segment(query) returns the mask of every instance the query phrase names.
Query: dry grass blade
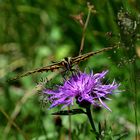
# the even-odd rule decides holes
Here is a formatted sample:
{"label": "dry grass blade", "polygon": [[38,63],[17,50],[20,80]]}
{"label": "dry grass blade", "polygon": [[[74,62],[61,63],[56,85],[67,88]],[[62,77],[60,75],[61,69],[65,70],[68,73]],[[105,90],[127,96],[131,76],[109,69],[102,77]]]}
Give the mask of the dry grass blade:
{"label": "dry grass blade", "polygon": [[[0,107],[0,112],[2,112],[2,113],[6,118],[10,124],[14,126],[19,132],[20,133],[21,133],[25,140],[28,140],[27,136],[25,134],[20,128],[14,121],[14,120],[10,118],[8,114]],[[7,139],[6,138],[5,136],[7,135],[3,135],[3,139]]]}

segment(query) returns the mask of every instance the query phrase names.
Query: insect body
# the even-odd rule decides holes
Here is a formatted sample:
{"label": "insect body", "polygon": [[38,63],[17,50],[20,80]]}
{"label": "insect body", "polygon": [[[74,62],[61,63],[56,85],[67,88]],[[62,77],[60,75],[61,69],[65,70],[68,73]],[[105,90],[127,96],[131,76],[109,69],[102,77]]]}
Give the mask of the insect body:
{"label": "insect body", "polygon": [[79,63],[80,62],[85,60],[89,58],[89,57],[99,53],[113,49],[118,47],[119,46],[116,46],[112,47],[104,48],[98,51],[86,53],[86,54],[81,55],[74,57],[67,57],[60,61],[61,62],[54,63],[50,65],[45,66],[34,70],[32,70],[17,76],[18,77],[16,77],[11,80],[15,80],[19,78],[27,76],[31,74],[33,74],[39,72],[44,72],[44,71],[46,72],[50,70],[52,71],[60,68],[64,68],[68,70],[71,70],[74,65]]}

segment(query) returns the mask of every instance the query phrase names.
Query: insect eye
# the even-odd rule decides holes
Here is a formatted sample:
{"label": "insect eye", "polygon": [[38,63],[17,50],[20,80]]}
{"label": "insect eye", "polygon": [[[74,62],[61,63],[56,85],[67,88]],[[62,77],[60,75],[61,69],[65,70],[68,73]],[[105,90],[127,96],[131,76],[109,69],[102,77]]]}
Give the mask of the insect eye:
{"label": "insect eye", "polygon": [[64,59],[67,63],[68,61],[68,57],[65,57]]}

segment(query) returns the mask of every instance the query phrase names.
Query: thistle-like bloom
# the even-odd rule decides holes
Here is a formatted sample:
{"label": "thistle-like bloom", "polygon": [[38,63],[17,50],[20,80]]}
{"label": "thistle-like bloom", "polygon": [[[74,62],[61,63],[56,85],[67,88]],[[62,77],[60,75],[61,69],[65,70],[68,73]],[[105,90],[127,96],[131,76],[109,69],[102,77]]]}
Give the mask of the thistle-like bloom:
{"label": "thistle-like bloom", "polygon": [[59,105],[63,105],[62,109],[63,108],[67,106],[72,105],[74,104],[74,100],[76,100],[76,104],[77,103],[82,107],[86,107],[89,105],[102,106],[110,110],[106,104],[101,100],[104,99],[110,99],[106,97],[108,96],[106,95],[114,93],[116,92],[112,92],[117,89],[119,85],[114,81],[110,84],[103,84],[103,80],[105,76],[108,71],[102,71],[104,72],[93,74],[93,72],[92,72],[89,74],[80,72],[76,74],[71,76],[70,79],[64,81],[64,84],[60,86],[58,86],[56,90],[48,89],[46,89],[42,92],[49,95],[48,98],[48,100],[52,103],[50,107],[51,108],[55,107]]}

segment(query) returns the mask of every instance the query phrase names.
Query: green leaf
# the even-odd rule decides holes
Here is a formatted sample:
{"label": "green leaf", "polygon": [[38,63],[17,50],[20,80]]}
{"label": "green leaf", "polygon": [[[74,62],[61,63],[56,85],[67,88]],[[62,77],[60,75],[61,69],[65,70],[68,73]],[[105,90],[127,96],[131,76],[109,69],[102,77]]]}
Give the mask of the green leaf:
{"label": "green leaf", "polygon": [[73,110],[68,110],[60,111],[52,113],[52,115],[69,115],[82,114],[86,114],[86,112],[81,109],[71,109]]}

